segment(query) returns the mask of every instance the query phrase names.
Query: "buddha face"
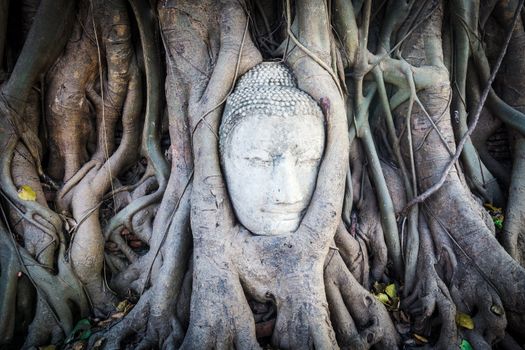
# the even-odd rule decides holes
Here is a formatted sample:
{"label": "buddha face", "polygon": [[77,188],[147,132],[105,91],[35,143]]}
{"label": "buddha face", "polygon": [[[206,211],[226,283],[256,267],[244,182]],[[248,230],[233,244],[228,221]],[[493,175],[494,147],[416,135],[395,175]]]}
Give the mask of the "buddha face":
{"label": "buddha face", "polygon": [[325,139],[323,121],[317,116],[307,115],[286,117],[256,114],[244,117],[230,133],[223,145],[222,159],[226,182],[232,203],[239,222],[254,234],[261,235],[279,235],[295,231],[299,226],[311,199],[315,187],[319,166],[323,152]]}

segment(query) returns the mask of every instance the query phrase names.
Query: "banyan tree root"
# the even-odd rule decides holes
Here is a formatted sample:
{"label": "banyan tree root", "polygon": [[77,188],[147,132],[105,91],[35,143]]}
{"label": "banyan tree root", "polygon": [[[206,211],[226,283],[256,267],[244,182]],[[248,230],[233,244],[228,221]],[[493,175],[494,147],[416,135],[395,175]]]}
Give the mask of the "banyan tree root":
{"label": "banyan tree root", "polygon": [[[417,272],[419,276],[423,276],[416,283],[411,293],[403,301],[403,308],[416,317],[416,331],[427,336],[428,324],[435,312],[438,313],[441,323],[441,327],[439,338],[436,343],[436,347],[440,349],[453,348],[457,343],[457,328],[455,320],[456,308],[447,286],[443,280],[445,274],[439,274],[436,270],[436,266],[438,262],[434,252],[434,245],[431,234],[423,215],[420,215],[419,221],[419,231],[421,236],[420,243],[421,259],[418,260]],[[446,260],[449,264],[448,277],[452,276],[454,267],[450,260]],[[442,260],[440,266],[445,266]],[[447,271],[443,267],[442,271]],[[448,250],[443,253],[449,253]]]}
{"label": "banyan tree root", "polygon": [[[367,163],[360,144],[356,142],[352,144],[350,155],[352,172],[352,186],[354,190],[352,211],[350,216],[352,221],[342,229],[336,232],[335,242],[346,265],[352,270],[348,261],[359,258],[363,265],[362,278],[356,277],[363,286],[369,288],[372,283],[382,279],[387,265],[387,247],[385,242],[378,203],[369,176],[369,172],[366,168]],[[399,176],[383,165],[383,171],[389,180],[389,189]],[[345,245],[352,245],[352,241],[358,242],[358,250],[353,252],[346,252]],[[394,197],[400,201],[404,196],[403,191],[397,191]]]}
{"label": "banyan tree root", "polygon": [[338,252],[334,250],[327,255],[327,261],[325,265],[325,285],[333,327],[340,347],[350,349],[369,349],[372,345],[385,349],[396,348],[399,342],[399,337],[387,312],[383,305],[350,274]]}
{"label": "banyan tree root", "polygon": [[[511,130],[509,139],[514,155],[511,177],[510,176],[509,197],[506,210],[506,218],[503,232],[502,243],[508,253],[525,268],[525,232],[521,223],[525,215],[525,209],[523,205],[523,192],[525,184],[525,180],[523,177],[523,172],[525,165],[523,158],[519,156],[525,151],[525,139],[521,133]],[[525,83],[518,78],[525,69],[525,63],[515,57],[516,53],[521,51],[525,46],[525,32],[522,18],[518,18],[513,30],[512,37],[508,48],[508,52],[502,64],[502,73],[499,78],[500,82],[498,91],[500,92],[503,99],[523,116],[525,111],[524,104],[525,98],[521,92]],[[512,23],[513,14],[510,8],[516,8],[517,3],[512,1],[509,8],[500,3],[496,8],[496,19],[504,23]]]}
{"label": "banyan tree root", "polygon": [[[485,348],[502,339],[507,318],[510,328],[519,327],[517,322],[523,315],[524,296],[518,291],[523,289],[522,281],[525,270],[505,252],[502,246],[496,241],[492,222],[487,222],[483,209],[469,191],[460,171],[453,168],[446,178],[446,184],[425,201],[424,210],[439,259],[437,264],[443,272],[430,284],[423,280],[416,288],[419,297],[430,296],[423,300],[422,314],[428,317],[436,304],[443,322],[442,333],[454,335],[454,327],[452,323],[455,305],[457,311],[474,316],[474,330],[465,335],[478,346]],[[450,113],[446,105],[450,92],[448,76],[443,76],[443,80],[432,87],[421,91],[420,98],[427,111],[422,110],[419,106],[415,106],[411,121],[411,129],[415,160],[418,165],[416,173],[419,188],[426,189],[434,184],[450,158],[449,148],[454,146]],[[414,45],[410,55],[415,62],[423,62],[437,64],[442,60],[441,50],[428,50],[424,53]],[[441,40],[436,36],[437,30],[424,36],[427,46],[439,47]],[[430,27],[440,28],[439,16],[432,16],[427,27],[420,29],[424,32]],[[422,257],[419,268],[426,269],[427,273],[434,274],[431,267],[432,259],[427,264]],[[448,346],[446,336],[441,336],[439,342],[440,346]],[[427,241],[428,230],[424,229],[420,232],[421,239]],[[429,251],[430,242],[422,242],[422,249]],[[488,323],[493,323],[494,327],[489,330],[485,328]],[[429,121],[427,114],[431,117],[436,128]],[[413,147],[405,143],[403,147]]]}
{"label": "banyan tree root", "polygon": [[56,179],[69,180],[81,167],[88,160],[88,151],[87,146],[91,130],[91,124],[89,116],[89,102],[85,92],[94,81],[97,75],[97,50],[93,25],[93,16],[87,4],[83,3],[80,13],[81,17],[79,22],[75,23],[74,31],[64,51],[49,74],[50,77],[46,92],[47,106],[46,121],[48,125],[50,145],[49,175]]}
{"label": "banyan tree root", "polygon": [[[445,9],[441,1],[418,2],[332,1],[296,1],[274,6],[284,13],[281,25],[272,5],[226,0],[158,2],[158,18],[144,1],[80,1],[77,19],[68,44],[42,86],[46,114],[41,114],[33,83],[53,62],[63,45],[50,45],[50,22],[41,43],[31,39],[8,81],[2,85],[0,104],[0,181],[6,216],[0,220],[0,307],[9,316],[0,320],[1,343],[13,342],[14,333],[28,331],[24,347],[59,344],[80,318],[88,315],[88,296],[94,314],[107,316],[117,298],[105,288],[104,274],[120,298],[129,298],[138,303],[122,320],[92,338],[89,344],[111,348],[259,348],[262,334],[278,348],[399,348],[400,339],[385,307],[367,290],[373,282],[398,278],[403,291],[401,308],[411,316],[413,332],[426,337],[435,348],[453,348],[466,339],[475,349],[514,343],[508,333],[519,332],[524,321],[524,270],[496,241],[493,224],[473,192],[496,205],[503,199],[487,169],[504,185],[520,189],[521,140],[521,77],[510,69],[500,75],[504,83],[495,90],[516,108],[505,105],[493,91],[489,97],[490,112],[512,129],[513,176],[502,170],[483,145],[500,123],[485,123],[478,142],[467,143],[465,155],[447,176],[443,186],[415,207],[405,208],[406,204],[436,183],[455,151],[456,142],[462,139],[471,107],[492,70],[477,40],[483,37],[471,26],[486,25],[472,9],[482,8],[491,26],[495,19],[511,24],[518,1],[483,4],[458,0],[448,4],[459,14],[453,20],[453,47],[442,47],[450,30],[441,24]],[[327,127],[326,149],[311,205],[297,232],[275,237],[253,235],[235,221],[219,163],[217,133],[224,102],[239,76],[262,61],[261,53],[267,58],[278,53],[295,74],[301,89],[309,93],[322,107]],[[521,191],[512,191],[507,218],[503,245],[513,258],[520,260]],[[160,148],[162,77],[159,53],[166,53],[166,100],[170,134],[171,170]],[[507,66],[522,67],[518,55],[523,45],[523,23],[518,20]],[[36,193],[36,201],[22,201],[16,191],[26,184]],[[142,178],[121,184],[122,177],[134,164]],[[45,125],[50,137],[49,149],[38,138],[38,125]],[[0,20],[0,65],[3,70],[5,28]],[[60,1],[42,1],[42,11],[54,13]],[[473,320],[473,330],[457,324],[464,313]],[[262,306],[269,306],[271,320],[260,323]],[[45,42],[55,53],[39,55]],[[383,21],[379,29],[368,36],[369,26]],[[475,63],[475,72],[468,66],[469,54]],[[140,242],[141,251],[126,241]],[[157,17],[162,33],[156,33]],[[71,240],[63,236],[68,227]],[[66,5],[64,15],[73,13]],[[8,2],[0,0],[2,11]]]}
{"label": "banyan tree root", "polygon": [[[209,63],[193,61],[190,67],[188,57],[203,57],[195,53],[206,50],[199,40],[186,40],[192,45],[167,47],[174,58],[169,68],[176,69],[176,76],[182,88],[191,86],[188,110],[193,139],[195,165],[192,198],[192,231],[194,239],[193,277],[189,327],[181,348],[200,348],[217,347],[258,348],[252,316],[245,293],[259,302],[273,302],[277,308],[277,317],[271,343],[282,348],[332,348],[338,345],[329,315],[324,282],[325,276],[324,265],[332,239],[340,222],[343,190],[348,159],[344,106],[333,78],[316,61],[300,52],[289,57],[289,63],[296,73],[300,87],[323,104],[328,125],[328,138],[327,151],[309,213],[305,217],[298,232],[280,237],[256,237],[235,223],[218,164],[217,134],[221,104],[235,77],[261,60],[248,37],[244,37],[246,16],[236,2],[223,1],[219,6],[221,15],[217,24],[220,42],[210,42],[211,48],[217,50],[216,62],[208,85],[204,86],[189,71],[197,70],[200,75],[208,70]],[[164,32],[179,39],[191,35],[204,35],[202,23],[207,23],[203,5],[180,4],[167,6],[161,10]],[[358,316],[359,326],[372,324],[373,330],[364,333],[362,342],[368,346],[383,341],[391,347],[398,340],[383,306],[362,288],[360,294],[366,296],[368,311]],[[320,4],[298,4],[305,38],[311,26],[327,27],[325,6]],[[358,284],[342,261],[338,260],[343,277],[333,277],[340,283],[354,286]],[[324,59],[329,55],[329,48],[323,48],[323,38],[317,38],[317,54]],[[184,30],[170,26],[170,21],[185,24]],[[344,299],[350,304],[357,302],[347,293]],[[363,311],[358,307],[349,307],[353,313]],[[320,19],[313,16],[315,12],[325,13]],[[234,68],[230,62],[239,62]]]}
{"label": "banyan tree root", "polygon": [[[112,326],[108,331],[94,337],[89,341],[92,345],[102,339],[106,348],[118,348],[134,340],[136,335],[140,333],[140,341],[135,346],[140,349],[145,349],[153,347],[172,348],[181,344],[184,333],[180,323],[175,314],[175,307],[178,291],[181,285],[186,265],[179,262],[188,259],[189,237],[187,231],[189,223],[191,185],[186,192],[181,194],[180,202],[171,208],[174,212],[170,219],[168,231],[164,237],[153,237],[175,249],[174,253],[163,250],[153,258],[161,260],[158,274],[151,278],[151,287],[141,295],[137,305],[118,323]],[[143,271],[149,271],[153,262],[149,259],[143,259],[141,266]],[[173,186],[175,180],[169,180],[168,189],[179,187]],[[161,208],[170,210],[170,204],[164,204]],[[154,250],[149,250],[153,256]],[[152,244],[153,248],[158,244]],[[171,193],[176,195],[176,191]]]}
{"label": "banyan tree root", "polygon": [[[54,262],[54,255],[58,246],[58,235],[52,230],[43,230],[33,224],[29,221],[24,219],[23,215],[20,215],[19,211],[12,207],[10,211],[12,221],[17,223],[13,228],[20,236],[24,237],[24,245],[31,254],[42,264],[49,268],[53,268]],[[11,172],[13,179],[13,184],[18,188],[22,188],[22,186],[29,186],[36,194],[36,201],[41,205],[47,207],[46,197],[41,184],[40,179],[36,171],[36,165],[30,153],[22,142],[18,142],[12,159]],[[32,93],[28,102],[25,113],[30,128],[34,130],[38,130],[38,124],[40,120],[38,95]]]}
{"label": "banyan tree root", "polygon": [[[137,148],[140,135],[139,129],[142,101],[142,85],[138,69],[132,54],[130,26],[126,4],[123,0],[107,2],[94,2],[86,12],[83,28],[92,28],[82,34],[80,40],[70,42],[61,60],[63,64],[56,67],[54,90],[49,91],[48,99],[53,101],[50,108],[50,129],[58,143],[58,154],[65,165],[63,176],[65,184],[58,194],[57,203],[60,209],[70,214],[76,222],[70,252],[75,272],[87,289],[93,305],[104,313],[113,310],[115,299],[104,284],[102,277],[104,250],[104,242],[99,213],[103,197],[113,185],[113,178],[136,161]],[[94,109],[95,115],[94,119],[97,136],[91,159],[87,162],[85,144],[89,129],[90,111],[88,107],[88,98]],[[116,124],[120,119],[122,124],[122,139],[115,150],[115,138]],[[92,87],[98,76],[98,92]],[[106,74],[102,74],[102,65],[108,68]],[[63,85],[64,76],[69,83]],[[76,134],[72,138],[71,131]]]}
{"label": "banyan tree root", "polygon": [[[54,2],[42,1],[10,77],[0,88],[0,141],[3,151],[0,160],[1,173],[2,215],[0,229],[2,236],[2,260],[0,264],[2,283],[1,302],[2,314],[9,315],[3,319],[0,325],[1,343],[7,343],[12,340],[14,331],[27,330],[26,347],[44,344],[50,341],[59,342],[74,325],[74,315],[69,306],[74,304],[79,314],[87,315],[88,307],[83,291],[65,260],[65,242],[62,230],[62,223],[58,215],[48,208],[39,178],[42,174],[41,144],[37,137],[39,118],[39,102],[32,90],[33,85],[55,60],[67,39],[65,35],[71,23],[67,17],[73,15],[74,3],[58,1]],[[17,193],[17,186],[24,187],[36,194],[36,201],[21,200]],[[19,247],[14,235],[18,232],[27,247]],[[12,225],[8,222],[7,211],[13,215],[17,224]],[[38,314],[32,319],[34,306]],[[58,7],[63,17],[56,16]],[[62,304],[65,299],[69,304]]]}
{"label": "banyan tree root", "polygon": [[[184,331],[177,317],[175,304],[184,278],[191,248],[191,239],[189,231],[189,216],[193,161],[191,153],[190,133],[184,100],[187,94],[174,76],[174,70],[167,70],[166,91],[172,98],[168,100],[169,127],[171,143],[171,172],[162,201],[158,209],[153,223],[152,234],[148,239],[149,251],[144,255],[139,257],[113,278],[112,284],[122,291],[131,292],[141,296],[138,303],[128,315],[107,331],[91,340],[91,345],[103,337],[107,348],[117,348],[133,340],[135,335],[140,334],[140,341],[136,344],[137,348],[146,348],[157,347],[172,348],[181,344],[184,336]],[[138,1],[133,3],[135,12],[147,18],[147,9]],[[170,31],[162,21],[163,33],[169,39]],[[165,19],[162,5],[159,4],[161,19]],[[167,66],[171,65],[171,58],[168,58]],[[155,97],[148,94],[148,100]],[[139,211],[133,218],[141,215]],[[159,94],[154,89],[152,93]],[[189,297],[186,302],[189,306]],[[151,127],[155,127],[154,121]]]}

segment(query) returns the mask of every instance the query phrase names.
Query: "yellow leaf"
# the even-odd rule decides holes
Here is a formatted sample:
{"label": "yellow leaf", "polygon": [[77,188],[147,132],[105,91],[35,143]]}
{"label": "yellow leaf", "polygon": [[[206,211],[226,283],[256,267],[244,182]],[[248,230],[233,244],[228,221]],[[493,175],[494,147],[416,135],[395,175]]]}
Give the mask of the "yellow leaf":
{"label": "yellow leaf", "polygon": [[120,312],[124,312],[126,309],[128,305],[128,301],[126,300],[124,300],[120,302],[119,303],[116,307],[117,311]]}
{"label": "yellow leaf", "polygon": [[37,349],[41,350],[55,350],[56,348],[56,346],[54,345],[49,345],[45,346],[42,346]]}
{"label": "yellow leaf", "polygon": [[35,191],[29,186],[27,185],[23,185],[19,188],[18,193],[18,197],[23,200],[28,201],[35,201],[36,199],[36,195]]}
{"label": "yellow leaf", "polygon": [[474,329],[474,323],[472,319],[469,315],[459,312],[456,316],[456,323],[460,326],[467,329],[471,330]]}
{"label": "yellow leaf", "polygon": [[422,336],[415,333],[413,333],[414,338],[420,342],[424,343],[428,343],[428,339]]}
{"label": "yellow leaf", "polygon": [[489,210],[496,212],[501,212],[501,208],[496,207],[489,203],[485,203],[484,206]]}
{"label": "yellow leaf", "polygon": [[395,284],[389,284],[385,289],[385,293],[392,299],[394,299],[397,297],[397,293]]}
{"label": "yellow leaf", "polygon": [[389,303],[389,299],[387,295],[383,293],[378,293],[378,294],[374,296],[381,302],[386,305],[387,304]]}
{"label": "yellow leaf", "polygon": [[120,302],[119,303],[116,307],[116,311],[125,313],[125,314],[129,312],[133,306],[134,305],[127,300],[124,300]]}

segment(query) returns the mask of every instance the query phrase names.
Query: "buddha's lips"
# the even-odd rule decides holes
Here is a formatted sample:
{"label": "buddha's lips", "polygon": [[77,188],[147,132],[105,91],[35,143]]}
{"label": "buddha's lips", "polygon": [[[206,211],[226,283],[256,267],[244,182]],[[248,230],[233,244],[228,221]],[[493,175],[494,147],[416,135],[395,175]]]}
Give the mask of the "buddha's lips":
{"label": "buddha's lips", "polygon": [[287,205],[281,204],[277,207],[269,209],[261,209],[261,212],[268,214],[287,216],[294,216],[301,215],[304,211],[305,210],[303,205]]}

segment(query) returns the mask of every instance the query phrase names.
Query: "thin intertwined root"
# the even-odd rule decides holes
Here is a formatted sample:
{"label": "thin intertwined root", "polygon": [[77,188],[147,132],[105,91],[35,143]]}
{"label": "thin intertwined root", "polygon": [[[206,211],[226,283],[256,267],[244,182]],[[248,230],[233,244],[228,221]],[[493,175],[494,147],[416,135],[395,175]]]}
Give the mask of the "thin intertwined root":
{"label": "thin intertwined root", "polygon": [[399,337],[385,308],[375,297],[360,284],[348,270],[337,251],[333,251],[328,254],[325,269],[325,284],[332,321],[341,348],[356,349],[368,349],[373,345],[386,349],[396,348],[399,342]]}
{"label": "thin intertwined root", "polygon": [[[58,150],[66,165],[63,176],[66,183],[58,195],[57,202],[61,209],[71,213],[76,222],[73,234],[70,253],[75,272],[87,289],[93,305],[106,313],[112,309],[114,298],[109,292],[102,279],[104,242],[99,216],[99,209],[104,196],[113,185],[113,177],[135,162],[140,131],[138,127],[142,103],[142,86],[139,74],[132,52],[129,19],[124,1],[91,4],[84,21],[84,26],[92,29],[83,33],[79,41],[70,43],[62,58],[63,65],[56,67],[56,88],[49,92],[48,98],[52,98],[50,128],[59,141]],[[94,108],[97,138],[90,161],[86,163],[86,150],[83,142],[90,129],[85,127],[90,118],[87,95]],[[116,149],[115,142],[116,123],[120,120],[122,124],[122,137]],[[69,131],[72,126],[79,125],[77,137],[71,138]],[[69,86],[61,84],[60,76],[71,75]],[[102,73],[103,57],[107,68],[106,79]],[[98,74],[99,92],[93,87]],[[93,35],[96,43],[91,42]],[[60,123],[65,118],[67,123]]]}

